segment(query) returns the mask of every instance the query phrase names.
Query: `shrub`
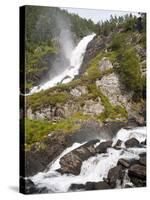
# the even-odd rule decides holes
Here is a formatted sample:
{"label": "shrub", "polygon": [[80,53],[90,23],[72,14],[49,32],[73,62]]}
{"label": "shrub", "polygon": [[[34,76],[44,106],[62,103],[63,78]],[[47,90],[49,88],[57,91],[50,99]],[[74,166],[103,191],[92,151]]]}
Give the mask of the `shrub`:
{"label": "shrub", "polygon": [[125,86],[128,91],[133,91],[136,96],[136,97],[141,96],[142,88],[142,81],[140,67],[139,63],[139,59],[136,54],[135,50],[132,48],[130,48],[125,50],[120,53],[120,66],[119,70],[120,78],[121,81]]}

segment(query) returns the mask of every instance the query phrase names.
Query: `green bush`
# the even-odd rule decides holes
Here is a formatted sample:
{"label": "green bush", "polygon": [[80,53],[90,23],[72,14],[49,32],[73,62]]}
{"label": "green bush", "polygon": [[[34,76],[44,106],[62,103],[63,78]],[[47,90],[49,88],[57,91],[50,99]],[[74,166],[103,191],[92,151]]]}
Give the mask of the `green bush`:
{"label": "green bush", "polygon": [[136,96],[141,96],[142,88],[142,81],[140,68],[139,59],[136,54],[135,50],[133,48],[129,48],[121,52],[120,57],[120,66],[119,70],[120,78],[121,81],[125,86],[128,91],[133,91]]}

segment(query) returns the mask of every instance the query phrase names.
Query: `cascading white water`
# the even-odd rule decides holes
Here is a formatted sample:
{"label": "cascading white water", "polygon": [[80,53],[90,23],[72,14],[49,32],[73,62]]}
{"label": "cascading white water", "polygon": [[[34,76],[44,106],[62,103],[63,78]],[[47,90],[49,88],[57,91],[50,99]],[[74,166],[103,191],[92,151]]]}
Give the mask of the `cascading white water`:
{"label": "cascading white water", "polygon": [[[106,179],[109,169],[115,166],[120,158],[130,159],[134,158],[135,159],[139,159],[139,154],[145,152],[146,152],[146,148],[128,148],[126,149],[124,148],[120,150],[116,150],[113,148],[109,148],[107,149],[107,153],[99,154],[95,156],[90,158],[82,163],[81,173],[77,176],[69,174],[69,175],[66,174],[62,175],[55,170],[59,168],[60,168],[59,162],[61,157],[65,155],[65,154],[82,145],[82,144],[78,143],[74,143],[71,147],[68,148],[50,165],[48,170],[44,172],[38,174],[32,177],[30,177],[33,182],[38,186],[36,187],[46,187],[49,191],[50,192],[67,192],[72,183],[80,184],[84,184],[88,181],[93,181],[95,182],[102,181],[104,177]],[[131,130],[121,129],[113,139],[113,143],[115,144],[118,139],[122,140],[123,142],[123,148],[124,146],[124,142],[128,139],[134,137],[139,140],[140,143],[146,139],[146,127],[139,127]],[[129,181],[127,176],[124,180],[125,184]],[[105,140],[101,140],[101,142],[103,141]],[[118,187],[120,187],[119,184]]]}
{"label": "cascading white water", "polygon": [[88,43],[94,38],[95,34],[93,32],[93,34],[86,36],[81,40],[72,52],[71,55],[70,60],[70,64],[64,72],[60,74],[43,84],[39,86],[36,86],[32,88],[29,94],[32,94],[38,92],[42,90],[45,90],[51,87],[53,87],[57,85],[59,83],[67,83],[71,81],[77,74],[78,76],[79,70],[83,60],[84,54],[86,50]]}

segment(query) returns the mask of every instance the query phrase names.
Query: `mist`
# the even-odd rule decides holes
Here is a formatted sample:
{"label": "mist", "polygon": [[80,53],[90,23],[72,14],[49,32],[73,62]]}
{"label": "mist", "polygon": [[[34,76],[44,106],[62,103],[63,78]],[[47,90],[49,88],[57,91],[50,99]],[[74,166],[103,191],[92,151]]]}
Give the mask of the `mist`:
{"label": "mist", "polygon": [[[52,62],[49,62],[49,71],[48,78],[51,79],[56,76],[63,72],[70,64],[70,60],[71,54],[74,48],[75,48],[75,44],[73,36],[73,34],[71,31],[71,23],[69,17],[68,17],[57,11],[57,8],[54,13],[52,17],[51,13],[51,9],[50,8],[48,13],[48,11],[44,13],[44,17],[43,15],[40,15],[36,25],[36,31],[40,32],[41,38],[45,37],[44,36],[44,32],[49,32],[49,37],[55,38],[54,39],[54,43],[56,42],[59,49],[59,51],[55,59],[54,58]],[[45,81],[43,77],[42,82],[43,84],[46,80]],[[46,29],[45,26],[45,22],[46,24]],[[54,12],[54,8],[52,8],[53,10]],[[47,77],[44,78],[47,79]]]}

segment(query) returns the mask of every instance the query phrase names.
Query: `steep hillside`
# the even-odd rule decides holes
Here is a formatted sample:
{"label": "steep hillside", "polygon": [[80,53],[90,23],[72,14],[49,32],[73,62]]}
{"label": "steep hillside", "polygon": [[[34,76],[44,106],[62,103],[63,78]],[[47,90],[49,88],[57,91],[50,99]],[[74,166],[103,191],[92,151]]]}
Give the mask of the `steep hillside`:
{"label": "steep hillside", "polygon": [[[61,152],[57,152],[55,145],[52,149],[49,144],[56,143],[57,139],[62,151],[67,145],[68,137],[84,132],[84,134],[91,135],[105,125],[120,123],[125,124],[131,121],[135,122],[138,126],[146,125],[146,34],[144,26],[140,27],[138,23],[138,20],[131,16],[122,20],[123,19],[111,19],[109,23],[97,24],[96,29],[97,34],[89,44],[87,48],[79,74],[73,81],[65,84],[59,84],[56,86],[48,89],[25,97],[26,99],[26,111],[25,115],[26,131],[26,136],[25,140],[26,144],[26,156],[31,162],[27,162],[27,174],[31,174],[32,169],[36,155],[39,159],[42,151],[46,158],[44,165],[40,169],[41,171],[49,161],[53,159],[51,156],[46,157],[49,152],[53,152],[56,156]],[[52,57],[52,60],[59,57],[57,49],[40,45],[34,51],[35,57],[46,56],[46,52],[50,53]],[[37,77],[38,74],[35,67],[35,71],[32,71],[33,75],[27,82],[27,84],[34,80],[33,76]],[[144,24],[145,16],[142,16],[142,23]],[[33,59],[29,59],[29,63]]]}

